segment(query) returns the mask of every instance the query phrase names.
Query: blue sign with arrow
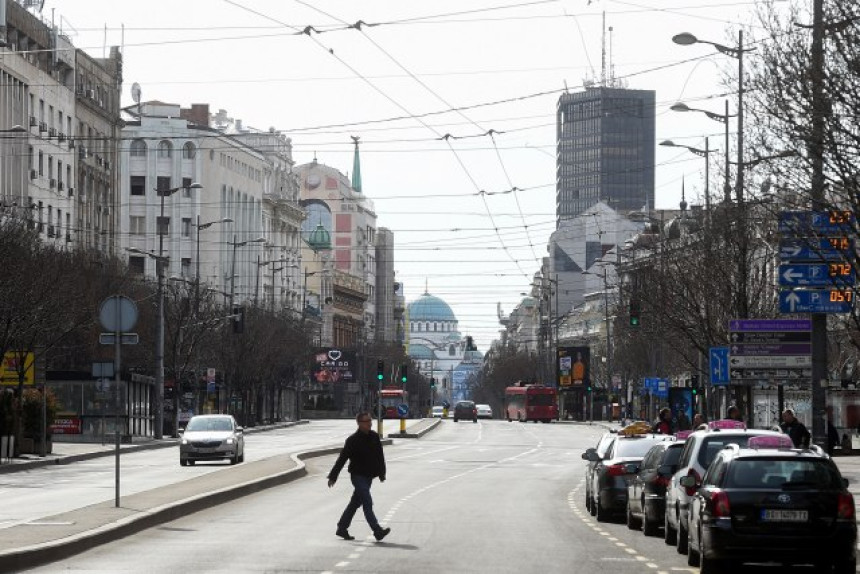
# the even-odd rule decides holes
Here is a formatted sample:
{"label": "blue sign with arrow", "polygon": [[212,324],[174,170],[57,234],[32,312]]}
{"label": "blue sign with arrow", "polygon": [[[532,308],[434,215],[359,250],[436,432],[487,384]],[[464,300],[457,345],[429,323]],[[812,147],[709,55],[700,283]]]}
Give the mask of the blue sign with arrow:
{"label": "blue sign with arrow", "polygon": [[780,313],[850,313],[853,306],[853,289],[847,288],[842,289],[796,290],[784,290],[780,292],[779,297]]}
{"label": "blue sign with arrow", "polygon": [[799,238],[781,239],[779,249],[779,256],[782,261],[789,262],[796,262],[807,261],[811,262],[822,261],[847,261],[854,249],[854,242],[852,238],[842,237],[832,238]]}
{"label": "blue sign with arrow", "polygon": [[729,362],[729,347],[711,347],[709,351],[710,361],[710,381],[712,385],[727,385],[730,383]]}
{"label": "blue sign with arrow", "polygon": [[792,264],[780,264],[779,269],[779,285],[784,286],[814,286],[818,287],[837,286],[846,286],[853,285],[855,281],[855,273],[853,267],[850,263],[825,263],[811,264],[796,263]]}

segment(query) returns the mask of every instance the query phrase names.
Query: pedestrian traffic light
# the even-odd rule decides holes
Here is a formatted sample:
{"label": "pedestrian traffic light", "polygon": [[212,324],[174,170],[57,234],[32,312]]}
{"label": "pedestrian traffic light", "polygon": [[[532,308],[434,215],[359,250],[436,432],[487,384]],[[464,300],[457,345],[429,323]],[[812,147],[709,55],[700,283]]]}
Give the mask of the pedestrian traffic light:
{"label": "pedestrian traffic light", "polygon": [[640,324],[641,307],[640,302],[636,299],[631,299],[629,303],[629,320],[630,326],[634,327],[638,327]]}
{"label": "pedestrian traffic light", "polygon": [[402,364],[400,368],[400,381],[402,384],[406,384],[408,377],[408,367],[406,364]]}
{"label": "pedestrian traffic light", "polygon": [[384,379],[384,361],[380,360],[378,361],[377,362],[377,377],[378,381],[383,381]]}

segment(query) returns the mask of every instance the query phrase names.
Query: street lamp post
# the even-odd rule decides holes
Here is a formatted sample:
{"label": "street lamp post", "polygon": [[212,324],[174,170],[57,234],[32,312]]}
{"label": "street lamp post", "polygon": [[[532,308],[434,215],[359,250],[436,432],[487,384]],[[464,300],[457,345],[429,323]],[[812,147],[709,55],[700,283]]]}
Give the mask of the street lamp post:
{"label": "street lamp post", "polygon": [[208,228],[215,224],[226,223],[232,223],[233,219],[226,217],[219,220],[200,224],[200,217],[198,213],[197,217],[196,230],[196,270],[195,293],[195,314],[199,313],[199,288],[201,280],[200,240],[200,231]]}
{"label": "street lamp post", "polygon": [[675,143],[671,140],[665,140],[660,143],[661,146],[683,148],[697,155],[705,158],[705,203],[706,217],[709,217],[710,211],[709,177],[709,154],[718,150],[709,150],[709,138],[705,136],[705,146],[704,150],[690,146]]}
{"label": "street lamp post", "polygon": [[233,236],[233,241],[229,243],[233,246],[232,254],[229,298],[230,308],[230,312],[233,313],[235,294],[235,272],[237,248],[246,246],[253,243],[261,243],[265,242],[265,238],[261,237],[254,239],[242,241],[241,242],[237,241],[237,237],[235,233]]}
{"label": "street lamp post", "polygon": [[[670,109],[679,112],[687,112],[691,111],[700,112],[706,115],[710,119],[723,123],[725,126],[725,172],[724,195],[724,200],[727,204],[731,202],[730,165],[729,132],[729,126],[728,119],[732,117],[736,117],[736,114],[729,114],[728,109],[728,99],[725,102],[725,113],[721,114],[698,108],[692,108],[681,102],[672,105]],[[664,146],[669,144],[660,144]]]}

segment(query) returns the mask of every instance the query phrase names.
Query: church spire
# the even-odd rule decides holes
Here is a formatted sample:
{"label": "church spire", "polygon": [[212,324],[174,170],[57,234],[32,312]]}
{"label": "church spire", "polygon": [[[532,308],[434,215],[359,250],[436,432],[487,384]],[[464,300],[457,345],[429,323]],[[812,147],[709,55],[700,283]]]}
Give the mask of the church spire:
{"label": "church spire", "polygon": [[353,174],[352,172],[351,186],[356,192],[361,193],[362,189],[359,152],[359,147],[358,143],[360,138],[359,136],[350,136],[354,142],[355,148],[354,153]]}

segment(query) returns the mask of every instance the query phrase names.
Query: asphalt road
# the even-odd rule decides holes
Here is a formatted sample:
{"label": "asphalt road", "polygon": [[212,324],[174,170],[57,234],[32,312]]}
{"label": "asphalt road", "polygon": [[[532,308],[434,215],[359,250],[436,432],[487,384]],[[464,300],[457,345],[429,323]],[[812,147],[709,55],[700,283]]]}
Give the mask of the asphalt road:
{"label": "asphalt road", "polygon": [[[585,511],[582,451],[595,443],[603,429],[598,426],[525,424],[490,421],[456,424],[449,420],[419,440],[396,440],[386,450],[390,480],[373,485],[376,512],[382,523],[393,528],[389,537],[381,543],[375,542],[359,511],[350,530],[358,538],[350,543],[334,536],[335,524],[352,490],[344,473],[335,488],[327,489],[325,477],[334,461],[332,456],[309,460],[307,478],[207,509],[30,572],[274,572],[461,572],[468,573],[527,572],[595,572],[624,574],[698,572],[686,565],[686,559],[658,538],[646,538],[641,532],[628,530],[624,523],[598,523]],[[332,439],[341,440],[355,425],[349,420],[313,424]],[[814,572],[811,568],[748,567],[739,572]],[[278,433],[259,435],[261,452],[284,440]],[[171,474],[180,470],[175,460],[169,460]]]}

